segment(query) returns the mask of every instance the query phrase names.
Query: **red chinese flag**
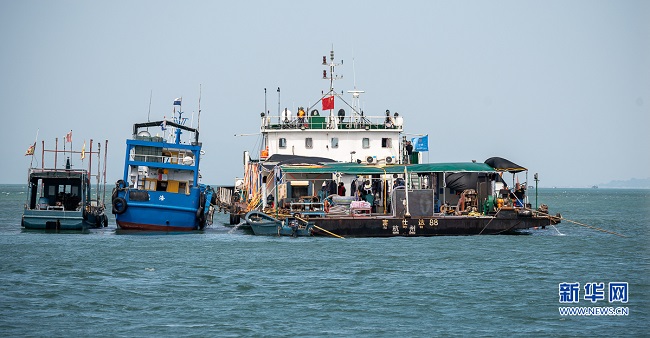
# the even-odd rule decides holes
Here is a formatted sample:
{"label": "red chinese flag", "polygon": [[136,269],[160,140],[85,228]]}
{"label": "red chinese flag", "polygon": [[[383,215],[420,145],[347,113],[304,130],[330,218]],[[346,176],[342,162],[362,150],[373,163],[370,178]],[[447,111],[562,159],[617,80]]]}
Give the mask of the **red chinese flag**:
{"label": "red chinese flag", "polygon": [[334,97],[332,96],[328,96],[330,97],[323,98],[322,101],[322,109],[323,111],[328,110],[333,110],[334,108]]}

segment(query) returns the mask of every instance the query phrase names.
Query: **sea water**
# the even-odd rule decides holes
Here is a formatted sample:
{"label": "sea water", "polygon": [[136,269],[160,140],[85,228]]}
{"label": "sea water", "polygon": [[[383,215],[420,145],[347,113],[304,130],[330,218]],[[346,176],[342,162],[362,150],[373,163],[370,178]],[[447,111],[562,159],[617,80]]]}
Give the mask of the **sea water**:
{"label": "sea water", "polygon": [[[242,336],[430,337],[436,336],[648,336],[650,315],[650,190],[578,189],[539,189],[537,202],[548,204],[550,211],[581,224],[567,222],[519,236],[468,236],[412,238],[302,238],[256,237],[244,230],[227,227],[228,215],[217,214],[214,225],[204,231],[181,234],[149,233],[119,233],[112,217],[108,227],[84,232],[57,233],[26,231],[19,226],[27,191],[24,185],[0,185],[0,336],[109,336],[113,337]],[[615,315],[562,315],[559,308],[566,307],[627,309]],[[609,283],[627,283],[626,300],[609,301]],[[585,285],[604,283],[604,299],[586,300]],[[579,294],[570,302],[562,301],[561,286],[579,282]],[[535,190],[529,200],[535,205]]]}

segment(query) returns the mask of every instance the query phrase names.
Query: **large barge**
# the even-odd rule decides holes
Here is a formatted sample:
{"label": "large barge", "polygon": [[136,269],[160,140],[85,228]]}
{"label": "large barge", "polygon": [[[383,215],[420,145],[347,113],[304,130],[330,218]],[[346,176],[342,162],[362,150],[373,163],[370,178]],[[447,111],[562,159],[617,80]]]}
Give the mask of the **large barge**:
{"label": "large barge", "polygon": [[[244,152],[244,177],[236,180],[234,187],[221,187],[216,195],[219,208],[231,213],[230,224],[238,224],[247,212],[260,211],[276,218],[296,217],[313,222],[313,235],[365,237],[502,234],[517,233],[524,229],[539,228],[560,223],[560,215],[550,216],[546,205],[532,206],[526,193],[528,178],[528,169],[502,158],[493,157],[480,164],[475,161],[458,163],[422,163],[422,151],[428,151],[428,137],[424,135],[409,140],[404,133],[404,117],[388,110],[378,115],[368,115],[359,109],[359,97],[365,92],[355,89],[347,92],[353,96],[349,105],[334,89],[333,82],[339,77],[335,72],[334,52],[330,52],[330,62],[323,56],[323,65],[330,68],[323,71],[323,78],[329,80],[330,88],[315,104],[307,108],[300,107],[295,115],[286,108],[273,117],[268,110],[261,114],[262,143],[257,156]],[[342,102],[344,106],[335,113],[335,102]],[[322,110],[315,109],[320,103]],[[509,174],[513,181],[508,184]]]}

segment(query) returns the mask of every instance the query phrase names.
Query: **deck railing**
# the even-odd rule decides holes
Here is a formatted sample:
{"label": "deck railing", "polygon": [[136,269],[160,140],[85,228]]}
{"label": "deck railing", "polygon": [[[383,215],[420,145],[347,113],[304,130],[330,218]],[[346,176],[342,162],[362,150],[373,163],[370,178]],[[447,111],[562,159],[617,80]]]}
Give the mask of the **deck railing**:
{"label": "deck railing", "polygon": [[296,116],[276,116],[271,115],[262,117],[262,130],[295,129],[327,129],[331,130],[336,129],[342,129],[351,130],[355,129],[368,130],[393,130],[402,131],[403,125],[403,119],[399,116],[363,116],[359,115],[351,116],[306,116],[301,118]]}
{"label": "deck railing", "polygon": [[191,166],[194,164],[194,159],[193,157],[178,155],[179,156],[160,155],[156,155],[137,153],[133,153],[129,156],[131,161],[137,161],[155,163],[164,163],[184,165]]}

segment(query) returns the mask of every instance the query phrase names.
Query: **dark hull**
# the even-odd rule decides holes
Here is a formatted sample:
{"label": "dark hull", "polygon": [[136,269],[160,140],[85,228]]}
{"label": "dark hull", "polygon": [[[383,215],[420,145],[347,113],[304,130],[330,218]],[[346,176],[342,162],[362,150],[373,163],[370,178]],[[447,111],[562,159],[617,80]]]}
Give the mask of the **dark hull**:
{"label": "dark hull", "polygon": [[559,223],[558,219],[550,217],[519,216],[515,211],[507,212],[502,211],[497,217],[487,216],[438,216],[418,218],[396,218],[389,216],[343,217],[332,217],[309,219],[315,223],[313,234],[321,236],[331,236],[319,228],[323,229],[340,236],[347,237],[372,237],[419,236],[456,235],[487,235],[516,233],[520,230],[543,227]]}
{"label": "dark hull", "polygon": [[108,218],[103,214],[95,215],[89,214],[84,218],[82,211],[69,211],[29,210],[25,210],[22,219],[21,224],[25,229],[36,230],[53,230],[57,231],[61,230],[82,231],[93,228],[99,228],[103,226],[107,226]]}
{"label": "dark hull", "polygon": [[137,223],[130,222],[116,221],[117,224],[120,229],[127,230],[155,231],[177,232],[182,231],[188,231],[199,230],[198,226],[190,227],[175,226]]}

